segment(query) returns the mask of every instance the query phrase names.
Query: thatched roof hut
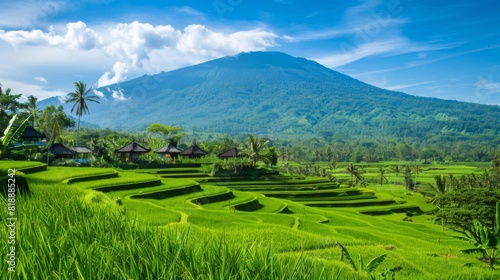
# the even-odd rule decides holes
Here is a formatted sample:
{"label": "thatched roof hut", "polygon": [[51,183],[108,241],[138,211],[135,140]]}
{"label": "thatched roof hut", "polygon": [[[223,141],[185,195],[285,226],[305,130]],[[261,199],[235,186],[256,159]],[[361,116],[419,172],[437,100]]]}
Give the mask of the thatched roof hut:
{"label": "thatched roof hut", "polygon": [[194,146],[191,146],[179,154],[179,155],[194,158],[198,158],[206,155],[208,153],[206,152],[197,146],[196,145],[192,145]]}
{"label": "thatched roof hut", "polygon": [[45,138],[45,134],[41,133],[35,129],[31,126],[27,126],[21,135],[19,139],[19,141],[34,141],[39,140]]}
{"label": "thatched roof hut", "polygon": [[129,157],[129,161],[136,161],[139,157],[141,154],[150,152],[150,149],[147,148],[140,145],[134,141],[133,141],[119,149],[116,149],[115,152],[120,154],[120,158],[123,162],[124,161],[126,160],[126,156],[128,153]]}
{"label": "thatched roof hut", "polygon": [[45,149],[41,152],[47,152],[47,150],[49,150],[54,156],[54,158],[72,158],[76,153],[76,152],[70,149],[59,143],[54,143],[47,149]]}
{"label": "thatched roof hut", "polygon": [[168,144],[168,145],[158,149],[153,152],[157,153],[160,158],[166,158],[164,157],[171,158],[176,158],[182,151],[180,150],[176,147],[170,144]]}
{"label": "thatched roof hut", "polygon": [[241,157],[241,154],[239,149],[235,147],[229,150],[219,154],[218,156],[221,158],[226,158]]}

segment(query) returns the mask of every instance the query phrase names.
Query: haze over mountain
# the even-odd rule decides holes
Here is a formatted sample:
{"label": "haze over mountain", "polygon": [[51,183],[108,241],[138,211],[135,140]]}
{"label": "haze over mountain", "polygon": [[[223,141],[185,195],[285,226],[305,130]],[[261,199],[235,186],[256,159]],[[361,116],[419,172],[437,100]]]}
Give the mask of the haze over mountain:
{"label": "haze over mountain", "polygon": [[[437,134],[497,134],[500,126],[500,107],[413,96],[398,92],[381,89],[364,83],[306,59],[293,57],[279,52],[250,52],[222,58],[176,70],[142,77],[97,89],[96,93],[102,96],[100,105],[89,104],[91,114],[82,116],[83,121],[114,129],[143,130],[150,124],[154,122],[181,126],[189,130],[219,132],[247,132],[267,134],[301,134],[305,133],[350,136],[433,136]],[[41,107],[51,104],[61,104],[56,97],[39,102]],[[70,105],[64,105],[69,114]]]}

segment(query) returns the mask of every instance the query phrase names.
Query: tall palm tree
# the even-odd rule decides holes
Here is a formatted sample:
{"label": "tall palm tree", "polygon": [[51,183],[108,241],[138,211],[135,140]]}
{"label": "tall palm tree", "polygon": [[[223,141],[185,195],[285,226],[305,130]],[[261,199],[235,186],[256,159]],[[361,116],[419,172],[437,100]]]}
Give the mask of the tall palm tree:
{"label": "tall palm tree", "polygon": [[358,166],[354,165],[351,163],[346,167],[346,171],[351,177],[351,185],[354,186],[358,184],[359,183],[362,185],[364,185],[364,177],[361,175],[365,172],[362,166]]}
{"label": "tall palm tree", "polygon": [[384,182],[387,182],[388,180],[386,176],[385,177],[385,173],[388,171],[383,166],[379,166],[378,168],[379,174],[378,180],[379,180],[380,187],[382,187]]}
{"label": "tall palm tree", "polygon": [[414,190],[414,185],[412,181],[412,175],[413,171],[410,166],[405,166],[403,170],[404,174],[404,179],[407,191],[408,190]]}
{"label": "tall palm tree", "polygon": [[434,176],[435,181],[434,185],[430,184],[434,189],[436,192],[435,196],[431,201],[432,204],[437,204],[438,206],[441,210],[441,215],[442,231],[444,231],[444,205],[442,199],[442,198],[447,191],[449,187],[448,188],[448,183],[446,177],[438,175]]}
{"label": "tall palm tree", "polygon": [[84,114],[90,113],[88,108],[87,102],[95,102],[99,104],[99,97],[94,95],[89,95],[92,88],[87,89],[87,85],[81,81],[77,82],[74,82],[75,87],[75,91],[70,93],[64,103],[73,103],[73,106],[70,112],[72,113],[76,107],[76,114],[78,117],[77,131],[76,138],[76,145],[78,145],[78,140],[80,125],[80,119],[83,113]]}
{"label": "tall palm tree", "polygon": [[401,167],[397,165],[393,165],[391,169],[393,170],[397,177],[398,175],[399,177],[399,173],[401,172]]}
{"label": "tall palm tree", "polygon": [[243,153],[247,155],[252,161],[252,166],[255,167],[257,162],[261,157],[261,151],[262,151],[266,148],[269,143],[269,140],[262,139],[257,137],[255,137],[251,134],[248,134],[248,141],[244,150]]}
{"label": "tall palm tree", "polygon": [[31,126],[34,127],[35,127],[35,122],[38,115],[39,110],[37,108],[37,97],[36,97],[32,95],[28,96],[28,102],[24,105],[26,105],[26,109],[31,116],[32,116],[31,121],[32,121]]}

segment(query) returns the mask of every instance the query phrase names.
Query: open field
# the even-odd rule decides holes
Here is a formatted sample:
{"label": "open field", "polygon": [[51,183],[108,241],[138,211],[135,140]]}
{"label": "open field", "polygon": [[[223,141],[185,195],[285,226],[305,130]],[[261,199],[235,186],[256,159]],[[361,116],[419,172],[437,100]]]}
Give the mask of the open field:
{"label": "open field", "polygon": [[[244,176],[215,180],[198,167],[186,167],[127,171],[99,168],[53,167],[26,175],[33,194],[31,198],[20,198],[17,210],[21,225],[18,231],[20,275],[28,275],[35,270],[49,271],[34,275],[40,278],[79,278],[78,270],[87,278],[108,277],[113,274],[136,279],[144,278],[145,273],[159,277],[167,275],[173,279],[195,279],[201,275],[212,275],[212,279],[269,279],[263,275],[274,275],[278,279],[369,279],[367,274],[354,272],[345,262],[340,261],[341,250],[334,243],[341,242],[355,259],[360,254],[366,262],[382,254],[388,255],[375,274],[378,278],[384,269],[399,266],[403,269],[396,274],[396,279],[499,279],[500,271],[487,269],[487,264],[477,261],[478,255],[464,255],[458,251],[468,247],[467,243],[452,237],[452,231],[441,232],[441,226],[434,223],[436,207],[428,203],[428,198],[404,189],[401,175],[389,170],[386,175],[394,180],[381,185],[377,183],[378,166],[366,164],[364,175],[368,183],[365,187],[352,187],[345,183],[336,183],[320,177],[308,177],[304,179],[291,179],[285,175],[268,175],[265,180]],[[460,164],[444,166],[425,165],[418,173],[417,186],[432,183],[434,175],[482,173],[481,167]],[[0,169],[28,167],[37,163],[0,161]],[[213,263],[213,255],[226,254],[223,258],[231,258],[232,268],[227,264]],[[188,259],[204,262],[225,271],[208,271],[210,267],[195,267]],[[340,165],[332,173],[340,179],[349,179],[344,166]],[[132,265],[125,256],[135,256],[142,260]],[[171,254],[162,254],[164,248],[172,248]],[[158,236],[170,236],[170,244]],[[99,234],[108,234],[106,238],[99,242]],[[150,253],[144,250],[145,243],[152,248]],[[37,257],[29,252],[44,251]],[[104,255],[97,259],[88,254]],[[69,271],[57,273],[59,267]],[[105,248],[117,253],[104,253]],[[265,271],[257,272],[255,267],[260,267]],[[413,222],[404,221],[410,215]],[[22,222],[38,219],[36,223]],[[68,255],[78,263],[67,260]],[[4,262],[0,269],[7,270]]]}

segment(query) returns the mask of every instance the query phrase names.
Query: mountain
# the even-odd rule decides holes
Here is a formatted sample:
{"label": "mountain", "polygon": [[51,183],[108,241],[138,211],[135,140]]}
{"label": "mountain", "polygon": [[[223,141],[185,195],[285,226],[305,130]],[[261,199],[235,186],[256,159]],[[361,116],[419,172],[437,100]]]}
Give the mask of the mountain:
{"label": "mountain", "polygon": [[[100,105],[90,104],[90,115],[85,115],[82,120],[104,127],[117,129],[142,130],[154,122],[181,126],[189,130],[219,132],[247,132],[267,134],[315,134],[348,136],[411,136],[422,137],[443,134],[483,134],[498,135],[500,124],[500,107],[414,96],[398,92],[381,89],[362,82],[303,58],[296,58],[280,52],[250,52],[222,58],[196,65],[154,75],[146,75],[132,80],[96,89],[105,95]],[[60,104],[56,97],[39,102],[42,107],[51,104]]]}

